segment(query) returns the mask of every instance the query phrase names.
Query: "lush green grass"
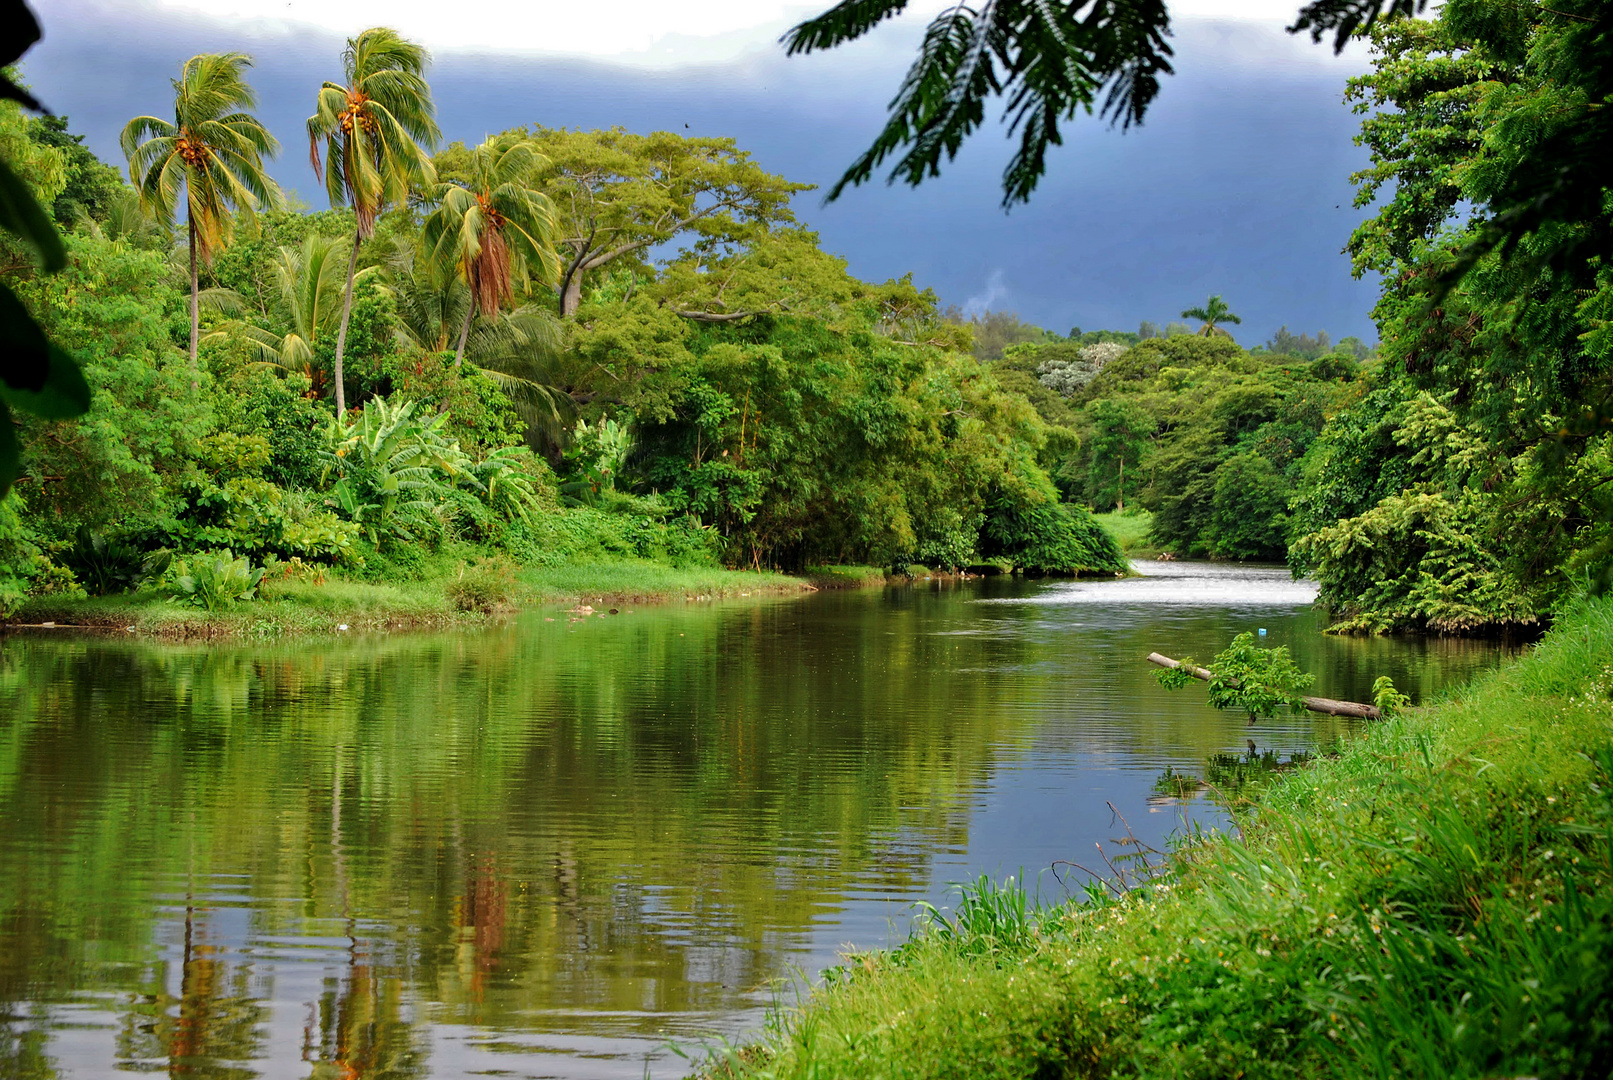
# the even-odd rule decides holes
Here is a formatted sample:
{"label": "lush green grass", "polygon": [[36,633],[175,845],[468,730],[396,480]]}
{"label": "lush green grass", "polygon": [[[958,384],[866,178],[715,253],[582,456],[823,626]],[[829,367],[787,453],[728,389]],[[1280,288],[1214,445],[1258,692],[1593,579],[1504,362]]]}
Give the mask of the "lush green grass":
{"label": "lush green grass", "polygon": [[521,570],[517,577],[532,599],[541,602],[595,601],[660,602],[678,599],[706,599],[766,593],[793,593],[805,590],[804,580],[779,573],[742,571],[705,567],[677,568],[645,561],[622,561],[568,564],[551,567],[532,567]]}
{"label": "lush green grass", "polygon": [[1152,523],[1152,516],[1148,511],[1134,510],[1123,513],[1114,511],[1101,514],[1093,514],[1094,519],[1115,539],[1123,554],[1132,559],[1147,559],[1157,557],[1163,549],[1152,542],[1148,536]]}
{"label": "lush green grass", "polygon": [[815,588],[824,589],[862,588],[883,585],[887,579],[886,571],[882,568],[869,566],[848,565],[844,566],[813,566],[806,569],[804,576]]}
{"label": "lush green grass", "polygon": [[[284,634],[396,629],[472,624],[525,605],[587,601],[647,603],[807,591],[809,580],[771,572],[758,573],[707,567],[677,568],[645,560],[627,559],[520,568],[505,558],[483,558],[469,551],[436,556],[384,583],[325,576],[267,577],[256,599],[211,612],[173,600],[172,588],[144,588],[127,594],[83,599],[44,597],[29,601],[8,622],[27,626],[53,621],[59,628],[88,627],[166,637],[258,637]],[[862,568],[851,568],[850,576],[862,581]]]}
{"label": "lush green grass", "polygon": [[1190,837],[1157,873],[1092,887],[1085,903],[1035,910],[1016,885],[981,883],[897,950],[850,957],[802,1007],[781,1011],[756,1045],[717,1056],[712,1071],[774,1077],[1403,1077],[1607,1076],[1613,1069],[1613,606],[1602,599],[1571,612],[1531,655],[1445,703],[1376,725],[1337,753],[1266,784],[1232,836]]}

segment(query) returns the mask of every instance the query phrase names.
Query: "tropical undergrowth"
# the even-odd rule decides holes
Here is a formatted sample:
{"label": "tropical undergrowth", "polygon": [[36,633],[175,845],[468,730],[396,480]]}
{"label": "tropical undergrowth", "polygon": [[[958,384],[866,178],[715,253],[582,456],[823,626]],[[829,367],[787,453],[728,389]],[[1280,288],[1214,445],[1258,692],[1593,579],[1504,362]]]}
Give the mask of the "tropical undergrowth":
{"label": "tropical undergrowth", "polygon": [[852,955],[799,1007],[779,1009],[755,1046],[716,1053],[707,1072],[747,1076],[961,1076],[1382,1077],[1605,1076],[1613,1066],[1613,889],[1613,601],[1579,601],[1530,655],[1447,702],[1377,724],[1330,756],[1245,786],[1254,799],[1230,834],[1193,834],[1177,844],[1165,872],[1091,885],[1070,904],[1037,908],[1016,883],[970,887],[952,912],[936,912],[908,941],[891,951]]}

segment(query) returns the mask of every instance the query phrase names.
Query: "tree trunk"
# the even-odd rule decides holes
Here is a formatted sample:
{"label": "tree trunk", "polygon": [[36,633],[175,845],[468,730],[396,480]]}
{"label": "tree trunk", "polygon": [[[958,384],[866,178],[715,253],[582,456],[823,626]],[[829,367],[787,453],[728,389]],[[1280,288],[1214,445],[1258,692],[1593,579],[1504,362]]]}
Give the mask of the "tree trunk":
{"label": "tree trunk", "polygon": [[1124,513],[1124,476],[1125,458],[1123,454],[1119,457],[1119,470],[1118,493],[1117,500],[1119,512]]}
{"label": "tree trunk", "polygon": [[455,368],[461,367],[469,331],[476,311],[476,303],[474,293],[468,306],[467,311],[458,339],[455,356]]}
{"label": "tree trunk", "polygon": [[[1350,716],[1367,719],[1381,719],[1380,710],[1373,706],[1360,703],[1321,698],[1303,697],[1303,706],[1310,711],[1331,715]],[[1148,662],[1162,667],[1182,670],[1193,678],[1203,681],[1209,681],[1212,675],[1207,669],[1188,665],[1157,653],[1151,653],[1147,658]]]}
{"label": "tree trunk", "polygon": [[[190,292],[189,311],[190,319],[189,360],[194,374],[198,364],[199,328],[199,279],[197,261],[197,231],[193,214],[187,207],[187,217],[189,248],[189,276]],[[195,389],[194,381],[191,388]]]}
{"label": "tree trunk", "polygon": [[569,276],[565,282],[561,300],[561,318],[569,318],[574,315],[580,305],[582,271],[580,267]]}
{"label": "tree trunk", "polygon": [[337,416],[341,417],[345,412],[345,394],[343,358],[353,296],[359,238],[355,233],[350,256],[334,361],[335,402]]}

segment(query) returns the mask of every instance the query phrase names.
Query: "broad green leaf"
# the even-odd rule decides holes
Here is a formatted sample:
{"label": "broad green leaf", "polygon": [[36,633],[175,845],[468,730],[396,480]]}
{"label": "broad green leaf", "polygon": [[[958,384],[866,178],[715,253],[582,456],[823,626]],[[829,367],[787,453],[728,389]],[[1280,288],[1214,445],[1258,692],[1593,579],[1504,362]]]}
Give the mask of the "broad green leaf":
{"label": "broad green leaf", "polygon": [[[0,0],[0,68],[9,67],[40,39],[41,33],[37,20],[23,0]],[[4,73],[0,71],[0,98],[14,100],[35,111],[45,111],[36,99]]]}
{"label": "broad green leaf", "polygon": [[0,401],[45,419],[54,420],[69,419],[83,415],[90,408],[91,392],[76,361],[62,349],[51,343],[49,347],[49,370],[43,386],[38,392],[0,386]]}
{"label": "broad green leaf", "polygon": [[41,31],[36,18],[23,0],[0,0],[0,68],[12,65],[34,44],[40,40]]}
{"label": "broad green leaf", "polygon": [[5,498],[20,472],[20,449],[10,411],[4,401],[0,401],[0,498]]}
{"label": "broad green leaf", "polygon": [[27,185],[9,166],[4,160],[0,158],[0,226],[23,239],[35,249],[45,270],[52,272],[62,270],[67,264],[66,250],[46,211],[42,208]]}
{"label": "broad green leaf", "polygon": [[0,384],[19,390],[38,391],[45,385],[49,367],[49,342],[26,308],[5,284],[0,284]]}

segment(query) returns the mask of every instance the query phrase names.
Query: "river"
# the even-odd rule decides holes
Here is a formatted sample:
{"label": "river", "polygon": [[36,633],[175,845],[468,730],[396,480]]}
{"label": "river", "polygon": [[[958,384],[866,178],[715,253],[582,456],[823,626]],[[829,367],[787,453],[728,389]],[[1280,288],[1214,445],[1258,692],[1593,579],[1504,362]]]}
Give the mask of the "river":
{"label": "river", "polygon": [[1120,582],[1029,582],[1010,578],[577,614],[545,609],[482,631],[205,646],[97,639],[0,638],[0,1077],[102,1077],[148,1072],[205,1077],[681,1077],[704,1039],[755,1031],[769,1002],[854,948],[891,945],[906,932],[914,900],[947,904],[951,882],[1019,874],[1046,900],[1065,896],[1063,860],[1091,863],[1128,832],[1158,848],[1189,820],[1213,829],[1226,821],[1212,800],[1161,798],[1154,783],[1166,768],[1202,775],[1210,754],[1311,751],[1351,732],[1356,722],[1307,714],[1254,724],[1206,708],[1202,685],[1166,693],[1142,658],[1152,651],[1207,660],[1241,630],[1260,631],[1318,676],[1314,694],[1362,701],[1379,673],[1420,699],[1457,687],[1504,654],[1497,645],[1447,640],[1326,638],[1310,587],[1277,570],[1166,562]]}

